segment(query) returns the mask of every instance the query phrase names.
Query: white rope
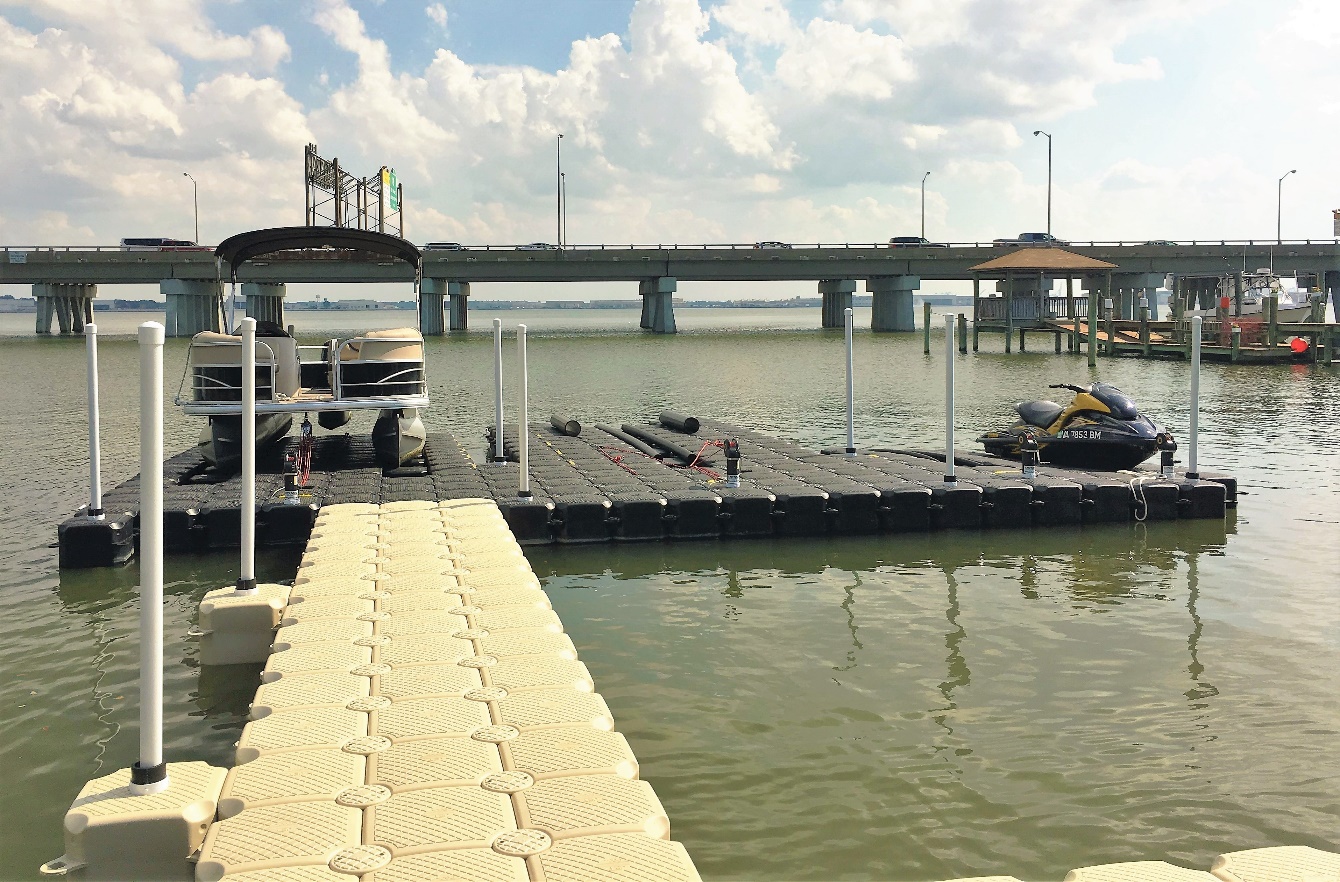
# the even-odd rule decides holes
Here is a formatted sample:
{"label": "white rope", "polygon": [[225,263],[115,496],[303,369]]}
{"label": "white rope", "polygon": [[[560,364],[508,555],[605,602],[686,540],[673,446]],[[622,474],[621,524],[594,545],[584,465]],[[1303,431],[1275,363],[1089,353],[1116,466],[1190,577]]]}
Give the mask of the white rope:
{"label": "white rope", "polygon": [[1163,480],[1161,475],[1148,476],[1138,475],[1131,478],[1129,486],[1137,504],[1135,518],[1137,522],[1143,523],[1148,515],[1148,503],[1143,488],[1145,484],[1156,483]]}

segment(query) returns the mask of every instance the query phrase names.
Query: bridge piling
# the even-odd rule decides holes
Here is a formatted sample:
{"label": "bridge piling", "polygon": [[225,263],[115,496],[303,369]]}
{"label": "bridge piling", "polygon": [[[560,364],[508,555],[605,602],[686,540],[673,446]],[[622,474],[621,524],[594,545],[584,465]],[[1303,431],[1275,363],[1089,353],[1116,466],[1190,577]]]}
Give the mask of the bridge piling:
{"label": "bridge piling", "polygon": [[220,306],[222,301],[222,282],[214,280],[163,279],[160,283],[160,290],[165,298],[165,332],[168,337],[189,337],[203,331],[220,331],[222,326]]}
{"label": "bridge piling", "polygon": [[677,279],[673,277],[663,276],[643,279],[639,283],[639,292],[643,300],[641,327],[654,333],[672,334],[677,332],[673,309],[673,298],[677,288]]}
{"label": "bridge piling", "polygon": [[36,334],[51,334],[52,318],[56,319],[60,333],[82,333],[85,322],[92,322],[92,300],[96,295],[97,285],[88,283],[34,283],[32,287],[33,295],[37,302]]}
{"label": "bridge piling", "polygon": [[245,299],[245,315],[259,321],[270,321],[282,327],[284,323],[283,302],[286,292],[285,283],[244,282],[241,286],[241,291]]}
{"label": "bridge piling", "polygon": [[827,279],[818,281],[818,293],[822,296],[821,328],[839,328],[844,326],[845,310],[852,307],[852,299],[857,286],[856,281],[851,279]]}
{"label": "bridge piling", "polygon": [[915,312],[913,304],[913,292],[920,288],[920,277],[913,275],[874,276],[866,280],[866,289],[872,296],[872,330],[876,332],[898,332],[915,331]]}

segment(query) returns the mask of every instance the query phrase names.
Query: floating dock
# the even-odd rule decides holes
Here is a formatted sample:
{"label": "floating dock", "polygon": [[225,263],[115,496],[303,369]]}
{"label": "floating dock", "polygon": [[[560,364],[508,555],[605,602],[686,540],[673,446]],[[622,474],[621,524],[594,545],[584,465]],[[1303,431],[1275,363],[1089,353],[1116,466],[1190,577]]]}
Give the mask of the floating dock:
{"label": "floating dock", "polygon": [[[504,463],[477,463],[452,434],[431,433],[420,465],[388,471],[376,466],[369,439],[341,434],[316,438],[308,481],[298,500],[280,500],[285,449],[272,449],[257,459],[258,544],[302,545],[323,505],[487,498],[496,502],[517,539],[524,544],[678,540],[774,536],[836,536],[960,529],[1039,527],[1223,517],[1238,499],[1233,477],[1203,470],[1193,480],[1181,469],[1165,480],[1154,469],[1097,473],[1042,464],[1033,478],[1024,478],[1018,462],[967,451],[955,455],[957,482],[945,483],[943,453],[870,448],[855,455],[831,454],[719,421],[703,420],[696,434],[678,432],[658,424],[638,424],[639,431],[702,454],[691,468],[671,457],[653,458],[613,435],[588,427],[576,438],[539,424],[529,427],[529,470],[533,497],[519,497],[518,439],[513,431],[503,432]],[[240,541],[240,476],[218,479],[205,470],[198,452],[191,449],[166,461],[164,546],[172,553],[237,547]],[[93,521],[78,514],[60,526],[61,567],[110,566],[130,556],[140,489],[135,478],[104,494],[105,520]],[[736,439],[743,460],[740,487],[727,487],[722,451],[713,442]]]}
{"label": "floating dock", "polygon": [[[686,882],[700,878],[682,846],[669,840],[670,822],[651,787],[639,779],[637,763],[494,502],[478,499],[329,505],[318,516],[293,586],[263,586],[287,597],[271,653],[218,800],[218,818],[205,837],[196,870],[196,880],[347,880],[354,875],[366,882],[439,879],[577,882],[604,879]],[[202,601],[202,627],[223,620],[228,604],[257,604],[221,588]]]}

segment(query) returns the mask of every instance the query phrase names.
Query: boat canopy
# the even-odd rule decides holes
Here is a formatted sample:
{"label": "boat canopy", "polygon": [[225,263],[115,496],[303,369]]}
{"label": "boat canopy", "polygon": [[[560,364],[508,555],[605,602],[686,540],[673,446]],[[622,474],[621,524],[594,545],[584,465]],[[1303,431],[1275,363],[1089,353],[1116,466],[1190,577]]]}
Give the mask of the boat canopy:
{"label": "boat canopy", "polygon": [[417,281],[421,268],[421,254],[418,248],[406,240],[386,233],[339,227],[321,227],[303,226],[263,229],[237,234],[226,239],[217,246],[214,254],[220,263],[229,265],[229,279],[236,281],[238,267],[249,260],[278,252],[308,249],[328,249],[345,250],[402,260],[414,267]]}

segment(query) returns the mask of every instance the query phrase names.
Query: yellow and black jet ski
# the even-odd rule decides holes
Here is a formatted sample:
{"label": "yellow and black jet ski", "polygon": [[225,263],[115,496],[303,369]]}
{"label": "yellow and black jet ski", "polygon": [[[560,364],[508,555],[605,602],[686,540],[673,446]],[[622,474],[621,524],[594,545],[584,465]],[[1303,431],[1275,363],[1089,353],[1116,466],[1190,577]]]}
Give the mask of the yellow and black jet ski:
{"label": "yellow and black jet ski", "polygon": [[1021,420],[1007,429],[988,432],[977,439],[989,454],[1017,458],[1024,438],[1029,434],[1039,444],[1039,460],[1057,465],[1102,470],[1119,470],[1132,468],[1150,457],[1159,447],[1163,428],[1139,412],[1133,399],[1111,385],[1099,383],[1084,386],[1053,383],[1049,388],[1071,390],[1076,394],[1067,407],[1048,400],[1021,401],[1015,408]]}

